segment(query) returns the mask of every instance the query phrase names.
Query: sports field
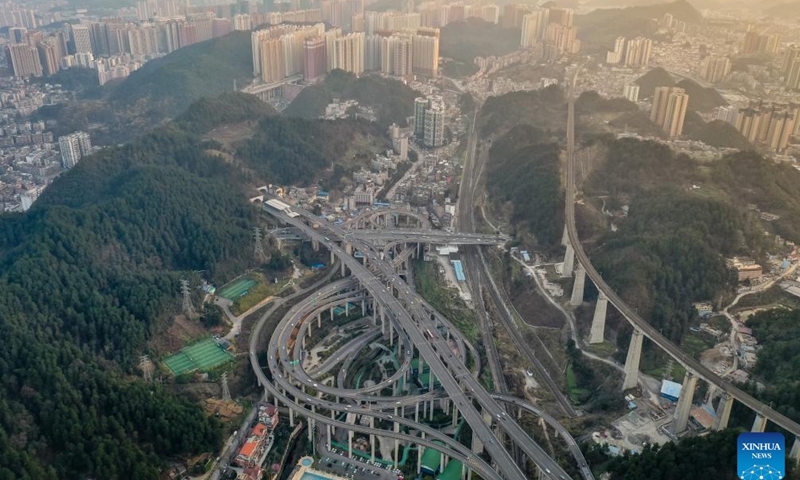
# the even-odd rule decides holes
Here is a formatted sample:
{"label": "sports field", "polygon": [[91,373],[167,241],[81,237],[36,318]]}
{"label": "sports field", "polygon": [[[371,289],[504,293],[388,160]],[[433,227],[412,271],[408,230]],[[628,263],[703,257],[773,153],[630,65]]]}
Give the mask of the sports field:
{"label": "sports field", "polygon": [[217,293],[220,296],[232,301],[246,294],[248,290],[259,283],[257,281],[249,278],[240,278],[222,287]]}
{"label": "sports field", "polygon": [[184,348],[176,354],[164,359],[164,362],[171,371],[176,375],[178,375],[196,370],[208,370],[234,359],[232,355],[218,346],[213,339],[206,339]]}

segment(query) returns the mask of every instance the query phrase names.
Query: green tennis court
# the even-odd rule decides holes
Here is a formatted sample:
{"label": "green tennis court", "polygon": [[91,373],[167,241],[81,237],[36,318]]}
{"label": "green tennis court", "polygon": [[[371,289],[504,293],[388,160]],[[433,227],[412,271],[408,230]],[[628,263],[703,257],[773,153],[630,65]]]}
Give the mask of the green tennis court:
{"label": "green tennis court", "polygon": [[196,370],[209,370],[233,359],[233,355],[219,347],[213,339],[206,339],[184,348],[179,352],[165,359],[164,362],[171,371],[176,375],[178,375]]}
{"label": "green tennis court", "polygon": [[259,283],[257,281],[249,278],[241,278],[231,282],[220,289],[217,293],[220,296],[230,300],[234,300],[246,294],[248,290]]}

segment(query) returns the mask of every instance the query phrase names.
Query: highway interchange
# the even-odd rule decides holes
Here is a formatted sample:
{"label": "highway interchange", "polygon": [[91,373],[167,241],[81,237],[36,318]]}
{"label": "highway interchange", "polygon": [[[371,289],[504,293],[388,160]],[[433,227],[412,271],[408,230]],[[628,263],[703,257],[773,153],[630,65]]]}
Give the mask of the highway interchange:
{"label": "highway interchange", "polygon": [[[478,152],[475,116],[468,144],[455,221],[457,234],[431,230],[426,218],[412,212],[390,210],[362,213],[347,230],[294,206],[289,213],[265,206],[266,211],[302,237],[330,251],[331,262],[341,266],[342,279],[316,283],[313,293],[294,305],[283,317],[268,341],[266,366],[260,365],[256,354],[267,317],[277,306],[259,319],[251,335],[250,361],[260,384],[276,403],[289,408],[291,419],[297,414],[308,419],[311,428],[324,425],[330,443],[332,428],[346,433],[351,441],[355,432],[368,435],[374,448],[376,437],[393,441],[395,463],[400,443],[432,448],[463,464],[464,468],[488,479],[523,480],[527,475],[509,451],[518,449],[538,467],[540,479],[570,479],[559,463],[548,455],[506,411],[507,405],[534,414],[556,430],[565,441],[584,479],[594,479],[574,439],[556,419],[526,401],[508,395],[485,301],[490,301],[498,320],[522,354],[532,365],[567,417],[576,416],[575,410],[526,341],[522,338],[502,292],[492,278],[480,245],[502,245],[509,239],[500,235],[476,234],[475,199],[487,151]],[[409,260],[427,246],[461,244],[475,307],[481,321],[481,333],[496,392],[489,392],[476,380],[480,372],[480,354],[459,331],[406,283],[410,274]],[[566,202],[566,228],[569,242],[589,278],[635,328],[687,368],[688,372],[714,385],[793,434],[800,435],[800,426],[714,374],[665,338],[618,297],[592,265],[580,243],[575,223],[575,175],[574,90],[580,67],[574,73],[568,94]],[[325,313],[348,304],[362,305],[361,313],[373,323],[358,337],[351,340],[322,364],[305,372],[302,359],[307,353],[305,340],[313,328],[320,328]],[[354,389],[346,386],[347,370],[360,350],[376,344],[397,355],[397,370],[380,381]],[[453,410],[454,422],[460,418],[471,426],[473,439],[481,440],[470,447],[426,424],[424,416],[420,421],[420,405],[432,415],[435,401],[443,411]],[[418,392],[409,386],[413,359],[430,369],[430,384]],[[388,228],[395,214],[417,219],[419,229]],[[322,378],[339,367],[338,375]],[[474,361],[472,371],[467,366],[468,357]],[[357,415],[369,421],[358,423]],[[483,449],[488,457],[477,454]]]}
{"label": "highway interchange", "polygon": [[[264,322],[260,320],[252,333],[251,363],[260,383],[279,404],[290,406],[293,414],[305,415],[313,424],[326,425],[330,442],[330,427],[395,440],[395,457],[399,442],[416,444],[440,450],[484,478],[522,479],[527,477],[509,451],[518,449],[539,468],[541,478],[566,479],[571,477],[507,414],[505,404],[539,415],[563,436],[584,478],[594,478],[575,442],[557,421],[521,399],[511,401],[507,391],[482,294],[484,284],[504,326],[518,348],[530,360],[568,417],[577,413],[529,347],[524,343],[476,245],[503,245],[508,239],[500,234],[475,234],[474,199],[483,166],[476,163],[477,137],[474,117],[457,209],[458,234],[431,230],[425,218],[403,210],[360,214],[347,230],[296,207],[286,212],[265,206],[267,212],[317,246],[323,246],[350,275],[326,285],[291,309],[282,319],[269,341],[266,373],[254,355]],[[480,371],[480,355],[452,324],[428,304],[404,281],[399,272],[412,255],[420,253],[420,245],[436,245],[462,245],[473,281],[472,288],[482,314],[481,328],[496,392],[489,393],[475,380]],[[306,336],[326,311],[348,303],[368,305],[375,326],[358,339],[347,343],[345,351],[308,373],[302,365]],[[393,346],[396,333],[399,367],[393,375],[367,387],[345,389],[343,372],[323,382],[320,375],[341,362],[343,370],[351,364],[355,348],[368,344],[377,335],[379,325],[380,336]],[[419,421],[419,406],[430,402],[431,415],[436,400],[451,402],[456,418],[460,415],[472,429],[476,452],[483,448],[492,460],[489,464],[469,448]],[[428,390],[418,394],[402,388],[411,377],[410,364],[415,357],[432,373]],[[378,228],[389,227],[395,214],[417,219],[420,229]],[[369,417],[369,427],[355,422],[354,414]],[[466,367],[467,356],[473,359],[473,372]],[[375,422],[391,425],[391,429],[375,428]],[[391,396],[380,396],[384,389],[391,390]],[[406,415],[413,405],[413,421]],[[440,387],[434,389],[433,379],[438,380]],[[346,414],[347,421],[336,418]]]}
{"label": "highway interchange", "polygon": [[[438,330],[435,322],[417,295],[396,273],[393,266],[380,258],[380,254],[370,244],[331,225],[323,223],[311,214],[294,208],[301,218],[292,218],[276,211],[271,212],[285,222],[302,229],[306,235],[324,245],[347,266],[351,273],[379,304],[397,332],[403,332],[439,381],[447,395],[473,430],[473,434],[482,440],[487,451],[504,478],[525,478],[525,475],[500,442],[495,440],[495,435],[483,416],[495,419],[498,426],[538,465],[545,471],[546,478],[569,478],[562,468],[542,450],[517,423],[509,419],[505,411],[477,381],[463,363],[452,351],[448,343],[439,335],[432,339],[426,338],[424,332]],[[368,263],[380,273],[380,279],[357,259],[348,254],[335,240],[351,243],[353,248],[363,253]],[[476,235],[452,235],[449,243],[466,242],[476,242]],[[478,461],[474,454],[466,458],[470,469]],[[469,393],[481,407],[480,413],[465,393]],[[497,478],[497,474],[484,471],[480,474],[487,478]],[[363,412],[375,412],[382,400]],[[305,223],[303,219],[321,226],[316,230]],[[344,408],[338,403],[334,408],[329,401],[325,406],[336,409]],[[357,399],[366,402],[371,400],[369,396],[362,396]],[[425,236],[417,236],[414,241],[427,241]],[[395,418],[395,423],[403,423],[403,419]],[[492,238],[487,238],[484,243],[492,243]],[[269,368],[277,368],[277,362]],[[456,330],[451,335],[459,335]]]}

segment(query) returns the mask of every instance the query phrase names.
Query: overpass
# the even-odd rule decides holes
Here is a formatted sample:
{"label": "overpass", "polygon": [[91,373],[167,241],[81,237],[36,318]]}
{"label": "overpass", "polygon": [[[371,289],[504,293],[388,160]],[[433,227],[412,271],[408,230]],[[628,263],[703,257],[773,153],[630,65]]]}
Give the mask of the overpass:
{"label": "overpass", "polygon": [[715,386],[723,394],[717,412],[714,429],[718,430],[726,428],[734,399],[756,412],[756,418],[751,431],[764,431],[768,420],[796,436],[792,454],[794,459],[800,458],[800,424],[771,408],[717,375],[664,336],[617,295],[593,266],[580,241],[576,227],[575,212],[576,189],[575,178],[575,133],[574,96],[577,77],[583,64],[573,74],[568,96],[566,202],[565,215],[566,222],[563,240],[566,250],[562,275],[571,277],[576,258],[577,264],[571,302],[574,306],[582,301],[586,276],[594,283],[600,293],[591,327],[590,344],[603,342],[607,304],[613,305],[634,328],[626,360],[623,390],[634,388],[638,382],[638,374],[644,337],[646,337],[683,366],[687,371],[673,424],[673,433],[681,435],[687,428],[693,394],[699,379]]}
{"label": "overpass", "polygon": [[399,217],[405,217],[409,219],[414,219],[418,224],[418,228],[429,230],[431,227],[428,215],[411,210],[399,208],[382,208],[380,209],[367,209],[349,221],[353,228],[360,229],[369,227],[373,229],[392,226],[398,226],[395,220]]}
{"label": "overpass", "polygon": [[[390,336],[393,331],[408,338],[411,346],[405,356],[418,352],[419,359],[428,365],[432,376],[438,380],[452,405],[456,416],[460,413],[473,430],[473,435],[480,439],[501,475],[486,467],[476,455],[463,455],[455,445],[449,445],[448,453],[486,478],[501,478],[523,480],[525,476],[488,425],[493,423],[537,465],[545,478],[570,478],[560,466],[542,450],[519,425],[508,417],[505,411],[477,381],[458,355],[453,353],[450,342],[441,335],[440,328],[446,328],[448,335],[457,335],[457,331],[452,332],[430,312],[417,294],[410,289],[396,273],[392,264],[386,261],[365,239],[332,225],[301,209],[292,208],[299,216],[290,217],[283,212],[267,208],[268,212],[283,222],[301,229],[305,235],[329,249],[333,257],[337,257],[374,301],[378,317],[388,322]],[[308,408],[296,407],[297,403],[310,404],[312,414],[315,408],[324,408],[333,411],[354,411],[350,404],[342,405],[340,399],[367,406],[354,410],[372,417],[387,420],[386,414],[380,411],[385,403],[390,409],[398,400],[387,401],[364,393],[346,392],[320,385],[313,387],[318,393],[336,401],[307,396],[291,382],[285,380],[290,374],[293,381],[306,385],[314,380],[292,366],[285,346],[278,341],[279,335],[274,335],[275,345],[271,344],[270,369],[276,374],[280,389],[268,382],[263,384],[280,400],[308,417]],[[493,236],[490,240],[484,236],[407,234],[401,241],[423,243],[458,241],[495,244],[505,240]],[[420,425],[398,416],[396,412],[388,418],[398,432],[400,423],[418,429]],[[313,420],[332,425],[330,419],[311,416]],[[360,261],[351,255],[354,250],[362,252],[363,257]],[[379,435],[397,439],[401,437],[386,435],[383,429]],[[480,408],[480,412],[467,396],[466,391]],[[441,451],[441,446],[420,443]],[[397,240],[398,232],[394,232],[391,240]],[[360,430],[347,426],[352,432]]]}

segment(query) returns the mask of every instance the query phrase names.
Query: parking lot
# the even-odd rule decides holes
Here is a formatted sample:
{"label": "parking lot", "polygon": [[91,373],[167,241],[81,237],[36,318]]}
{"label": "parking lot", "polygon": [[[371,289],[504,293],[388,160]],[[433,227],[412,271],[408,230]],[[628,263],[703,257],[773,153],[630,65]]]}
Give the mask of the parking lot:
{"label": "parking lot", "polygon": [[397,480],[402,478],[402,473],[396,473],[392,467],[385,467],[379,464],[372,464],[366,459],[363,460],[357,457],[353,459],[347,458],[341,450],[333,449],[329,452],[320,451],[321,457],[315,468],[348,478],[355,480]]}

